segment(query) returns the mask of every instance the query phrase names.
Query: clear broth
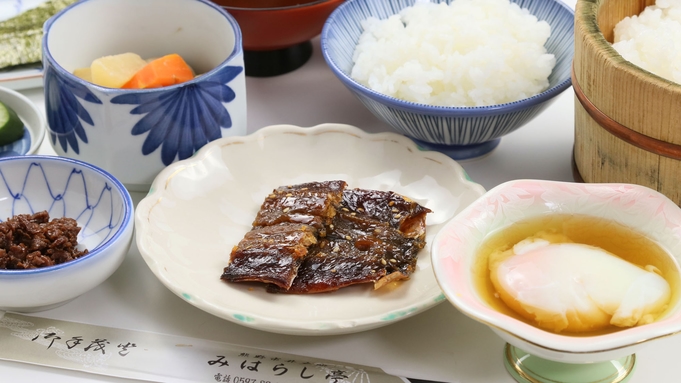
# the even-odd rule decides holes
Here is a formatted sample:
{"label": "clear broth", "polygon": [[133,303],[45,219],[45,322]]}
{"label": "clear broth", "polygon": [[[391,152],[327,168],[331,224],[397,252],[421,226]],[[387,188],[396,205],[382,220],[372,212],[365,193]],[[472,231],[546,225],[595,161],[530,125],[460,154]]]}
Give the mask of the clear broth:
{"label": "clear broth", "polygon": [[[541,231],[553,231],[564,234],[574,242],[598,247],[612,253],[629,262],[639,266],[652,265],[661,271],[663,277],[670,285],[672,293],[667,309],[656,318],[664,317],[669,310],[675,306],[678,300],[681,277],[677,264],[665,249],[641,233],[629,227],[606,219],[582,215],[554,214],[521,221],[490,235],[483,243],[478,250],[473,267],[475,286],[480,295],[489,306],[502,313],[536,327],[534,323],[527,320],[508,307],[497,295],[490,278],[488,259],[491,253],[499,248],[507,249],[520,241]],[[623,330],[623,328],[612,326],[606,329],[597,331],[577,333],[562,332],[561,335],[584,336],[600,335]]]}

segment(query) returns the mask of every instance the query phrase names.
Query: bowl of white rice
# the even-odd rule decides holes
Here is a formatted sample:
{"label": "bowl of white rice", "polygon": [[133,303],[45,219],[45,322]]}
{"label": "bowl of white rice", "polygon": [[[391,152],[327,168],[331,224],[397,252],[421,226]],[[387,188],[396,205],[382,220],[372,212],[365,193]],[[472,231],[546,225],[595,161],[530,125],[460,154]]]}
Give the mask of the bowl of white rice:
{"label": "bowl of white rice", "polygon": [[521,127],[547,108],[555,97],[571,85],[570,72],[574,49],[574,10],[557,0],[348,0],[334,11],[326,21],[321,38],[323,56],[334,73],[343,83],[375,116],[426,149],[441,151],[455,159],[467,159],[485,155],[498,145],[501,137]]}

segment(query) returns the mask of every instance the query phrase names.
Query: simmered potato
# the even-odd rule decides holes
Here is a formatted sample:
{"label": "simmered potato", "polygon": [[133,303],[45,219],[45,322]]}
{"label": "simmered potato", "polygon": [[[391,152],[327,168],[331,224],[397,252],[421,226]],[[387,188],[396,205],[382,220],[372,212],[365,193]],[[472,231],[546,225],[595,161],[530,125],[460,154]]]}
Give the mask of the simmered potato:
{"label": "simmered potato", "polygon": [[94,60],[90,68],[92,77],[92,82],[98,85],[113,88],[120,88],[126,83],[141,69],[148,63],[138,55],[133,53],[124,53],[116,55],[107,56]]}

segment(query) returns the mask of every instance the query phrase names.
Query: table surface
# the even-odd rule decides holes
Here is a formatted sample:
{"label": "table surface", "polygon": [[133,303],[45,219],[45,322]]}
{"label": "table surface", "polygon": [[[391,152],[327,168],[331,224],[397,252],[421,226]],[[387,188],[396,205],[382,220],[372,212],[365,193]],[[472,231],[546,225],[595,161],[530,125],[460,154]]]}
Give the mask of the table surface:
{"label": "table surface", "polygon": [[[213,316],[192,306],[166,289],[150,271],[134,244],[121,267],[103,284],[63,306],[36,314],[42,317],[115,327],[207,339],[313,357],[379,367],[394,375],[451,382],[481,383],[514,382],[501,363],[504,342],[487,327],[463,315],[447,302],[411,318],[377,329],[353,334],[332,336],[293,336],[273,334],[244,327]],[[313,40],[314,52],[310,61],[297,71],[273,78],[247,78],[249,133],[272,124],[291,124],[306,127],[329,122],[350,124],[370,132],[391,131],[390,127],[377,119],[337,80],[324,62],[317,37]],[[574,95],[569,88],[542,114],[525,126],[503,138],[495,150],[483,158],[460,162],[473,180],[488,189],[508,180],[521,179],[539,179],[572,181],[571,158],[574,136]],[[674,382],[677,350],[681,350],[681,336],[674,336],[653,342],[637,354],[637,368],[630,382]],[[121,382],[125,380],[12,362],[0,361],[0,380],[8,382]],[[42,88],[21,91],[42,108],[44,104]],[[46,138],[38,153],[54,154]],[[136,193],[132,197],[138,202],[144,194]],[[573,7],[576,0],[567,0]]]}

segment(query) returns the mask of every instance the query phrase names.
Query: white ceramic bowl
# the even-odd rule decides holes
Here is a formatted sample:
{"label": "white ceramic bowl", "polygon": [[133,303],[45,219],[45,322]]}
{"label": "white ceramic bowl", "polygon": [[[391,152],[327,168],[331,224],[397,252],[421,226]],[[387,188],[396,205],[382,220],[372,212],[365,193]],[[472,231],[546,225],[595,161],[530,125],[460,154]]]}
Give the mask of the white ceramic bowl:
{"label": "white ceramic bowl", "polygon": [[38,108],[32,101],[22,94],[16,91],[2,87],[0,87],[0,101],[15,111],[24,123],[24,136],[19,140],[4,146],[0,146],[0,157],[4,157],[20,155],[33,154],[38,150],[45,136],[45,119],[42,112]]}
{"label": "white ceramic bowl", "polygon": [[17,214],[27,214],[47,210],[51,218],[64,217],[74,218],[82,229],[78,236],[79,247],[87,248],[89,253],[72,261],[44,268],[21,270],[0,270],[0,310],[27,312],[43,310],[63,304],[93,288],[108,278],[121,264],[131,244],[133,231],[133,205],[130,196],[122,184],[111,175],[101,169],[80,161],[52,156],[25,156],[0,159],[0,218],[4,220]]}
{"label": "white ceramic bowl", "polygon": [[434,241],[432,253],[432,260],[437,279],[450,302],[465,314],[487,325],[507,342],[533,355],[558,362],[579,363],[600,362],[619,358],[632,354],[651,340],[681,332],[681,302],[677,301],[668,313],[653,323],[598,336],[568,336],[548,332],[510,317],[491,308],[482,298],[474,286],[471,271],[478,246],[492,233],[526,218],[558,213],[587,215],[606,218],[634,229],[660,244],[674,257],[678,272],[678,264],[681,259],[681,209],[665,196],[651,189],[642,186],[626,184],[580,184],[552,181],[518,180],[505,183],[494,188],[461,212],[440,231]]}
{"label": "white ceramic bowl", "polygon": [[[281,125],[262,128],[249,136],[224,138],[208,144],[193,158],[173,164],[162,171],[154,181],[149,195],[138,204],[136,216],[136,239],[139,251],[152,271],[166,287],[191,304],[207,312],[242,325],[272,332],[301,335],[323,335],[356,332],[390,324],[417,314],[445,300],[432,272],[429,255],[430,243],[443,224],[484,192],[481,186],[468,180],[462,167],[441,153],[420,151],[412,141],[395,133],[368,134],[355,127],[336,124],[326,124],[311,128]],[[373,291],[372,286],[352,286],[327,294],[295,295],[266,293],[264,285],[223,282],[220,277],[229,260],[231,250],[249,230],[264,198],[275,188],[284,185],[336,179],[346,180],[348,186],[393,191],[407,196],[433,210],[427,217],[427,245],[419,254],[417,269],[409,280]]]}
{"label": "white ceramic bowl", "polygon": [[[158,172],[173,161],[187,158],[207,142],[225,136],[246,134],[246,100],[241,33],[236,21],[220,7],[206,0],[84,0],[71,5],[50,19],[44,26],[43,51],[45,102],[50,142],[57,154],[86,161],[109,171],[131,190],[146,191]],[[98,57],[133,51],[145,59],[176,53],[183,57],[199,76],[188,82],[166,87],[142,90],[115,89],[96,86],[73,75],[73,69],[88,67]]]}

